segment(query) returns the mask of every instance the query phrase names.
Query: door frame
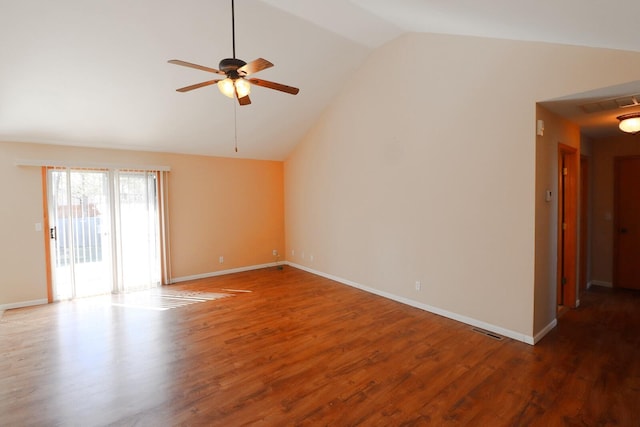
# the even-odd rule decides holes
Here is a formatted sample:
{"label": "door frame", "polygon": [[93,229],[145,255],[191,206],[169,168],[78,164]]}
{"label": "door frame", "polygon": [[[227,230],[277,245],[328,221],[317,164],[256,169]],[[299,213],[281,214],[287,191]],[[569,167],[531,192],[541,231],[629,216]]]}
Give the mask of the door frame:
{"label": "door frame", "polygon": [[[577,291],[577,236],[579,160],[578,149],[559,142],[558,147],[558,245],[557,268],[557,306],[574,308],[578,305],[576,295]],[[566,174],[563,173],[566,167]]]}
{"label": "door frame", "polygon": [[48,303],[54,303],[53,284],[53,275],[51,261],[51,245],[50,240],[51,236],[49,230],[51,229],[49,216],[48,189],[48,167],[44,166],[41,167],[43,198],[44,227],[45,233],[43,233],[44,238],[45,256],[46,264],[45,262],[47,287],[47,295]]}

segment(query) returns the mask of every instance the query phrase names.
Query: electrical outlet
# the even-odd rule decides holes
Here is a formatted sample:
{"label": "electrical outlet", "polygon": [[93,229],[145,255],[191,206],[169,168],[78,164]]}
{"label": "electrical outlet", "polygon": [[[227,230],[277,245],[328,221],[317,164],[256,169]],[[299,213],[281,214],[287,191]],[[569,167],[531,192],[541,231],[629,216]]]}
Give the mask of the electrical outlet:
{"label": "electrical outlet", "polygon": [[311,254],[309,257],[310,262],[313,262],[314,260],[314,256]]}
{"label": "electrical outlet", "polygon": [[420,281],[416,281],[415,284],[415,289],[416,291],[420,291],[421,289],[421,283]]}
{"label": "electrical outlet", "polygon": [[219,263],[222,264],[224,263],[224,258],[225,257],[221,256],[219,258]]}
{"label": "electrical outlet", "polygon": [[274,249],[272,252],[273,256],[278,256],[278,252],[277,249]]}
{"label": "electrical outlet", "polygon": [[291,252],[292,257],[295,256],[295,250],[292,249]]}

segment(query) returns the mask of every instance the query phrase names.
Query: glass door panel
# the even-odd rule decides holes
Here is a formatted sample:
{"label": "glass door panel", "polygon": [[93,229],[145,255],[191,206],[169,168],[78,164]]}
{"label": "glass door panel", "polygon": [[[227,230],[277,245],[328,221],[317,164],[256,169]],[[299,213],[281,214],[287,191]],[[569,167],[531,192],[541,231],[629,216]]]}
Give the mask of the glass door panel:
{"label": "glass door panel", "polygon": [[111,233],[111,219],[109,197],[109,171],[69,170],[49,169],[49,207],[54,299],[59,300],[108,293],[113,289],[111,254],[112,250]]}
{"label": "glass door panel", "polygon": [[117,171],[120,251],[121,290],[128,291],[147,289],[158,286],[160,282],[160,264],[159,219],[156,172]]}
{"label": "glass door panel", "polygon": [[73,298],[74,292],[72,285],[73,269],[73,260],[70,232],[70,226],[71,220],[68,213],[70,204],[69,185],[69,175],[67,170],[48,169],[49,199],[48,203],[49,209],[49,226],[51,262],[54,300],[60,300]]}

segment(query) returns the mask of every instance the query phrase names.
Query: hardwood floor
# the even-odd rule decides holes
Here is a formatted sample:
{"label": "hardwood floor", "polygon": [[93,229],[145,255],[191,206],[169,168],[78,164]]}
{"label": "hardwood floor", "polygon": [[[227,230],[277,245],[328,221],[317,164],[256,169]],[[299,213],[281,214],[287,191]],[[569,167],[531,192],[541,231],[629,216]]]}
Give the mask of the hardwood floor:
{"label": "hardwood floor", "polygon": [[500,341],[472,331],[471,327],[285,266],[284,270],[268,269],[173,285],[170,289],[228,293],[224,289],[253,291],[235,292],[233,296],[162,311],[109,305],[96,298],[7,311],[0,320],[0,426],[81,426],[104,425],[127,426],[210,425],[230,426],[257,425],[407,426],[428,425],[517,426],[590,426],[603,425],[640,426],[640,292],[593,290],[582,296],[582,307],[565,313],[557,327],[535,347],[506,338]]}

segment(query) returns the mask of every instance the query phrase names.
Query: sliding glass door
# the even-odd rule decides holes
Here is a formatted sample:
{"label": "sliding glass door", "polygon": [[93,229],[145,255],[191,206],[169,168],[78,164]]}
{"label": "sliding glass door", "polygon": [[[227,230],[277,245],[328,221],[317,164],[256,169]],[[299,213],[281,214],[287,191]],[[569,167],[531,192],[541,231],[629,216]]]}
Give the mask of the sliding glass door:
{"label": "sliding glass door", "polygon": [[157,174],[153,172],[50,168],[47,173],[48,187],[49,224],[53,298],[58,300],[154,287],[160,283],[159,217],[157,190]]}

